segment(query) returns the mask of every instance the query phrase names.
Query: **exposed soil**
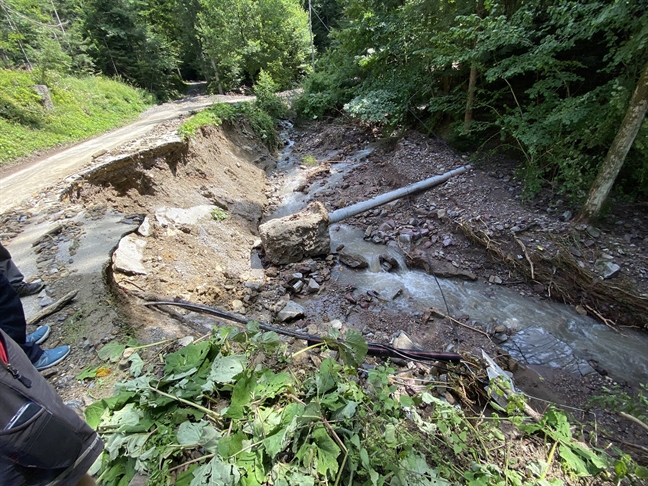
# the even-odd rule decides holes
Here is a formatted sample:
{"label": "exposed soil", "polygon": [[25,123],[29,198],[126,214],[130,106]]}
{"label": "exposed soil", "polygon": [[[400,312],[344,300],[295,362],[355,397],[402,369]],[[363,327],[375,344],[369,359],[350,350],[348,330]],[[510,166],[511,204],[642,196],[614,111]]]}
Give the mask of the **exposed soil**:
{"label": "exposed soil", "polygon": [[[68,362],[46,373],[67,400],[82,407],[112,393],[111,383],[124,376],[128,363],[107,366],[113,371],[103,378],[83,381],[75,378],[82,369],[104,366],[96,352],[113,339],[124,343],[131,337],[144,344],[187,336],[200,337],[216,319],[167,307],[162,311],[141,304],[158,299],[179,298],[238,313],[248,318],[315,333],[325,333],[332,320],[360,330],[372,341],[388,343],[403,329],[415,343],[427,349],[455,351],[478,357],[480,348],[499,358],[501,364],[515,372],[516,383],[530,395],[568,407],[577,419],[590,422],[594,413],[598,426],[598,445],[605,448],[612,439],[647,446],[648,435],[633,423],[589,404],[589,398],[616,382],[631,394],[635,389],[621,377],[605,377],[605,370],[582,378],[554,369],[527,369],[504,356],[490,338],[493,330],[485,327],[475,332],[470,316],[452,315],[460,325],[429,310],[407,315],[373,295],[361,295],[329,278],[333,267],[341,265],[336,254],[279,267],[269,265],[259,247],[257,227],[265,211],[272,207],[281,178],[271,177],[276,159],[252,135],[248,127],[205,128],[190,144],[175,143],[162,150],[146,139],[122,151],[134,155],[90,172],[70,187],[56,187],[67,195],[64,201],[25,205],[2,215],[2,243],[7,243],[36,221],[56,221],[61,229],[38,246],[40,265],[38,269],[51,295],[59,298],[71,288],[82,288],[79,296],[69,307],[44,321],[55,329],[47,346],[70,342],[75,348]],[[410,264],[427,270],[509,286],[532,299],[558,298],[617,327],[629,326],[646,327],[648,300],[648,216],[636,207],[618,205],[595,227],[572,223],[573,209],[547,188],[533,203],[525,203],[512,160],[490,160],[430,191],[392,203],[346,221],[365,230],[366,237],[382,245],[408,234]],[[342,124],[308,123],[296,129],[294,153],[317,158],[317,167],[303,167],[311,183],[328,176],[328,163],[349,157],[363,147],[376,147],[336,188],[317,197],[330,211],[466,164],[468,158],[455,153],[444,143],[411,131],[393,139],[379,140],[366,128]],[[118,211],[132,227],[128,238],[143,245],[138,271],[110,264],[92,278],[66,272],[66,263],[54,256],[83,236],[84,226],[74,218],[101,218]],[[289,299],[303,304],[304,316],[280,324],[277,315]],[[604,281],[597,259],[619,265],[619,273]],[[296,280],[317,283],[316,300],[306,299],[309,285],[295,287]],[[145,357],[154,361],[169,343],[143,350]],[[176,129],[176,122],[158,127],[154,139]],[[113,151],[96,158],[97,165],[116,155]],[[645,464],[647,458],[635,449],[626,449]],[[533,406],[544,409],[548,402],[535,400]],[[135,234],[133,223],[145,223]]]}

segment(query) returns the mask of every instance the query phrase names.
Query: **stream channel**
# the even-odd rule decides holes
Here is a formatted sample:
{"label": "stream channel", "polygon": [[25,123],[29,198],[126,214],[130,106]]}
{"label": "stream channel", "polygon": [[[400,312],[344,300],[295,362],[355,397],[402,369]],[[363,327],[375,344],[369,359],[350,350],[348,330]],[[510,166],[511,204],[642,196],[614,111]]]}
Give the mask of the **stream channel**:
{"label": "stream channel", "polygon": [[[344,285],[349,285],[365,291],[373,290],[382,295],[401,295],[388,303],[394,312],[405,314],[419,314],[433,307],[443,310],[448,309],[451,315],[469,314],[471,324],[490,332],[499,324],[505,325],[511,332],[499,346],[522,364],[559,368],[579,376],[604,370],[614,379],[636,383],[648,383],[648,333],[629,329],[618,332],[586,316],[579,315],[572,307],[551,301],[525,297],[508,288],[483,282],[472,282],[438,278],[419,270],[408,270],[403,253],[395,242],[386,246],[363,240],[364,231],[345,224],[332,224],[330,230],[332,252],[341,245],[348,251],[361,255],[370,263],[368,268],[360,270],[334,268],[331,278]],[[372,152],[371,148],[360,150],[343,162],[330,164],[330,175],[311,184],[307,194],[298,190],[305,186],[307,172],[292,152],[294,143],[290,140],[291,127],[287,126],[282,135],[285,141],[285,146],[279,157],[276,177],[281,178],[280,203],[265,220],[294,214],[305,208],[308,202],[322,191],[334,190],[345,174]],[[386,272],[380,268],[379,255],[387,252],[399,261],[398,271]],[[328,155],[329,160],[337,154],[333,152]]]}

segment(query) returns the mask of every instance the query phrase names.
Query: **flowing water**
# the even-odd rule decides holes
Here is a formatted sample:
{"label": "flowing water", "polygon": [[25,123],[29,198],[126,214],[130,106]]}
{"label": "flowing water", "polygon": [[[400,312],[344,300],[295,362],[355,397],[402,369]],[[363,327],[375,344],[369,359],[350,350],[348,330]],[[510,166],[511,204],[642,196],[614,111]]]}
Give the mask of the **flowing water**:
{"label": "flowing water", "polygon": [[[369,262],[369,268],[362,270],[333,270],[332,276],[338,283],[355,287],[363,291],[373,290],[384,296],[401,295],[390,303],[403,313],[420,313],[434,307],[455,315],[468,314],[474,325],[490,330],[501,324],[510,330],[501,347],[522,363],[560,368],[581,376],[595,372],[595,368],[605,370],[614,378],[634,382],[648,382],[648,333],[631,330],[615,331],[589,317],[579,315],[572,307],[549,301],[524,296],[508,288],[481,282],[472,282],[435,278],[421,271],[407,269],[404,255],[396,245],[378,245],[363,239],[364,231],[342,224],[334,224],[330,229],[332,250],[344,244],[345,251],[361,255]],[[268,219],[286,216],[302,210],[310,200],[321,191],[331,190],[354,165],[371,152],[371,148],[361,150],[343,163],[331,163],[330,176],[310,186],[307,193],[295,191],[306,183],[306,171],[292,154],[292,143],[288,142],[278,162],[278,173],[284,180],[280,191],[281,203]],[[399,271],[387,272],[381,269],[378,255],[388,253],[399,262]]]}

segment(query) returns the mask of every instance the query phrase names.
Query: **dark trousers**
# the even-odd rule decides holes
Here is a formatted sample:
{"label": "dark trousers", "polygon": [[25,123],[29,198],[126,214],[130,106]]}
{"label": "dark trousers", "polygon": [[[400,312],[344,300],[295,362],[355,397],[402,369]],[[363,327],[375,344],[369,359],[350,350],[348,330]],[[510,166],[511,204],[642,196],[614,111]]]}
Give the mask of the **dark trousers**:
{"label": "dark trousers", "polygon": [[0,328],[7,334],[20,346],[32,363],[35,363],[40,357],[43,352],[39,345],[35,344],[28,344],[25,342],[26,334],[26,321],[22,305],[19,296],[12,287],[9,281],[5,275],[0,274]]}
{"label": "dark trousers", "polygon": [[0,274],[4,274],[9,281],[11,285],[15,287],[22,283],[24,279],[23,275],[14,263],[8,250],[0,243]]}

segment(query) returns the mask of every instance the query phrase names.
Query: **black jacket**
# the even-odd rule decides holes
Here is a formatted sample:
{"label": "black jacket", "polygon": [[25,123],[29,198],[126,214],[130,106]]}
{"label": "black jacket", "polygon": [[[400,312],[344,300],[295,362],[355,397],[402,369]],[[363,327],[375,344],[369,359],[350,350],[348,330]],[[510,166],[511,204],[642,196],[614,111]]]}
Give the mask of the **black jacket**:
{"label": "black jacket", "polygon": [[0,329],[0,342],[7,353],[8,365],[0,358],[0,485],[23,486],[74,486],[87,471],[102,451],[103,444],[97,434],[70,408],[65,406],[57,392],[38,372],[17,344]]}

